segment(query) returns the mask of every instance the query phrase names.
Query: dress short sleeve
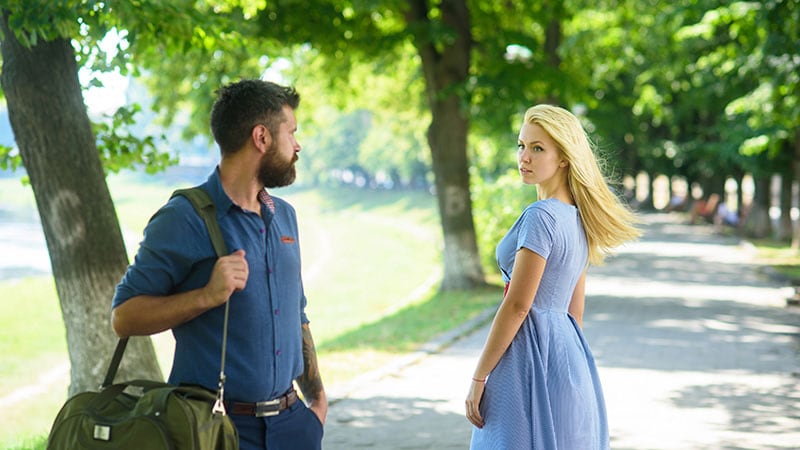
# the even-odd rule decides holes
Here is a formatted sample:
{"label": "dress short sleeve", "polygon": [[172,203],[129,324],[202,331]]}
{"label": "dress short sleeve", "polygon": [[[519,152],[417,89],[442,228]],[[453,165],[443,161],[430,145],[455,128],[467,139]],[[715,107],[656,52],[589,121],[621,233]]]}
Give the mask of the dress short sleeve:
{"label": "dress short sleeve", "polygon": [[517,239],[517,249],[526,248],[547,259],[551,252],[553,245],[553,232],[555,225],[555,221],[552,215],[543,208],[535,204],[525,210],[521,219],[519,231]]}

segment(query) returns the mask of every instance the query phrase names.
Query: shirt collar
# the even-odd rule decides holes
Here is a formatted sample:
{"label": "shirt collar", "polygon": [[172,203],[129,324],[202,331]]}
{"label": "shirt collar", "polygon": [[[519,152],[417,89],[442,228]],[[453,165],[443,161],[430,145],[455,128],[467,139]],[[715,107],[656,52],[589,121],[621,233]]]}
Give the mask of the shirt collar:
{"label": "shirt collar", "polygon": [[266,189],[262,189],[258,194],[258,200],[263,204],[267,206],[274,215],[275,212],[275,204],[273,198],[269,194]]}
{"label": "shirt collar", "polygon": [[[218,165],[213,172],[208,178],[206,182],[206,187],[216,206],[217,204],[218,215],[224,215],[234,204],[223,188],[221,183],[221,179]],[[274,215],[275,209],[275,204],[274,200],[266,190],[262,189],[258,194],[258,200],[270,210]]]}

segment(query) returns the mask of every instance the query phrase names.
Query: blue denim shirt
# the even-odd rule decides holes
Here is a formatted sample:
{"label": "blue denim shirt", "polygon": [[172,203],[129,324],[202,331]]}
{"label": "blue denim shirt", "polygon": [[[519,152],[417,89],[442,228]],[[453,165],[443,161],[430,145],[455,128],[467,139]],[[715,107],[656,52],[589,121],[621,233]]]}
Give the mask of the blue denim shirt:
{"label": "blue denim shirt", "polygon": [[[302,283],[298,232],[295,211],[286,201],[274,197],[275,213],[262,203],[261,215],[246,211],[234,204],[222,188],[218,168],[201,187],[208,191],[217,206],[217,217],[229,252],[244,248],[249,268],[249,275],[245,289],[231,295],[227,346],[225,400],[253,402],[272,399],[288,390],[303,370],[301,323],[309,323],[305,313],[306,300]],[[217,258],[204,223],[186,198],[176,195],[154,215],[145,229],[144,237],[134,261],[117,287],[113,302],[116,306],[137,295],[164,296],[200,288],[207,283]],[[218,381],[224,312],[224,305],[213,309],[173,329],[176,345],[169,383],[198,384],[216,390]]]}

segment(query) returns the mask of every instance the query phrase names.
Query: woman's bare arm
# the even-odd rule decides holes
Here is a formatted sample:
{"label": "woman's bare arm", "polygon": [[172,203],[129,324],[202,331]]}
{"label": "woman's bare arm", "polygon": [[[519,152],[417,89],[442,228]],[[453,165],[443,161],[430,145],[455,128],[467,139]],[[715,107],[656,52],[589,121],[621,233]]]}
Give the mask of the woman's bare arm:
{"label": "woman's bare arm", "polygon": [[483,381],[497,364],[517,333],[532,305],[542,277],[546,262],[544,258],[528,249],[522,248],[517,253],[508,291],[495,317],[473,376],[473,382],[466,403],[468,419],[478,427],[483,427],[483,420],[479,412],[479,406],[484,386]]}
{"label": "woman's bare arm", "polygon": [[568,310],[570,314],[574,317],[580,327],[582,328],[582,320],[584,311],[585,299],[585,289],[586,271],[584,271],[578,281],[574,290]]}

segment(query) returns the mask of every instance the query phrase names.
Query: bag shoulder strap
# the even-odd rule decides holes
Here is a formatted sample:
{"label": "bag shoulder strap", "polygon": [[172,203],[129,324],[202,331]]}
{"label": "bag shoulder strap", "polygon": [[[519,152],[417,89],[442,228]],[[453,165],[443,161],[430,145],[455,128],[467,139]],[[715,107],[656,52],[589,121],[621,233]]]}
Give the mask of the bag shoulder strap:
{"label": "bag shoulder strap", "polygon": [[[216,216],[216,206],[207,191],[196,186],[191,188],[180,189],[173,192],[170,199],[176,196],[182,196],[188,199],[199,216],[203,219],[217,257],[221,257],[228,254],[224,238]],[[223,401],[225,376],[224,372],[227,340],[227,336],[230,302],[226,302],[224,315],[220,372],[217,399],[213,409],[213,413],[226,414]],[[108,386],[112,384],[128,342],[128,338],[121,338],[118,343],[104,381],[102,387]]]}
{"label": "bag shoulder strap", "polygon": [[216,207],[208,192],[198,186],[193,188],[181,189],[174,191],[171,198],[181,195],[187,198],[204,221],[215,251],[219,258],[228,254],[226,245],[216,215]]}

